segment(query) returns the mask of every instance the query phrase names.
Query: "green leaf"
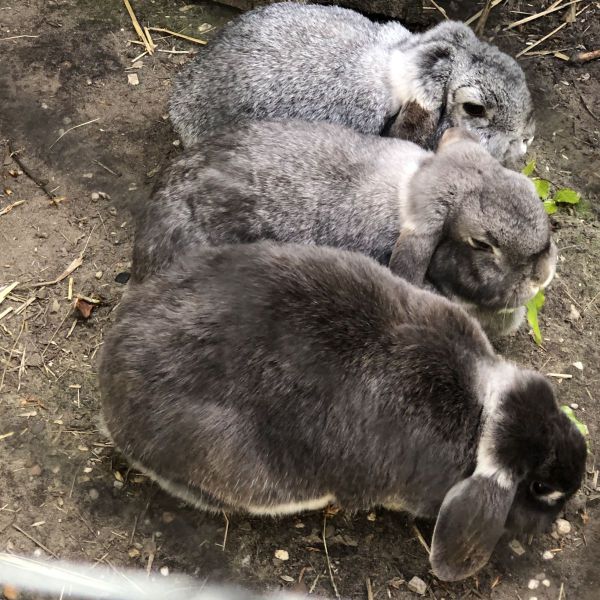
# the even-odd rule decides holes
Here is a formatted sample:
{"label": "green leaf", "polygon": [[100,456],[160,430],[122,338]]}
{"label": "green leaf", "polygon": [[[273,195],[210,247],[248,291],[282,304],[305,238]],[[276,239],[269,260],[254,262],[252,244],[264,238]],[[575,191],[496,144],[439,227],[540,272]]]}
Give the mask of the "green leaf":
{"label": "green leaf", "polygon": [[580,432],[584,436],[589,436],[589,429],[585,424],[578,420],[570,406],[566,405],[562,405],[561,408],[562,410],[567,416],[576,426]]}
{"label": "green leaf", "polygon": [[521,172],[528,177],[530,177],[533,173],[535,169],[536,165],[536,163],[535,159],[532,159],[532,160],[528,162]]}
{"label": "green leaf", "polygon": [[550,190],[550,182],[546,180],[539,178],[533,178],[532,180],[536,189],[536,191],[541,200],[545,200],[548,198]]}
{"label": "green leaf", "polygon": [[574,205],[579,203],[581,198],[580,194],[574,190],[569,188],[560,188],[556,193],[553,199],[555,203],[562,203]]}
{"label": "green leaf", "polygon": [[527,314],[527,320],[532,329],[534,340],[537,345],[541,345],[543,339],[541,333],[538,320],[538,314],[545,301],[545,297],[543,291],[541,290],[526,304]]}
{"label": "green leaf", "polygon": [[544,200],[543,203],[546,213],[549,215],[556,213],[556,212],[558,208],[554,200],[553,199],[551,200]]}

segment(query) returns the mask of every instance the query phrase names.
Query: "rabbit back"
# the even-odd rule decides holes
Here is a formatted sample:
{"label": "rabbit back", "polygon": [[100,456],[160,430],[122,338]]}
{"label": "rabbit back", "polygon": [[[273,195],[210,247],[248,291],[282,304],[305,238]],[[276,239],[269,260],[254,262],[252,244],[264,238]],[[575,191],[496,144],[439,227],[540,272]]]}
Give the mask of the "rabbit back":
{"label": "rabbit back", "polygon": [[117,323],[104,345],[100,376],[104,416],[111,437],[127,457],[175,489],[187,489],[202,504],[206,493],[227,506],[259,513],[281,513],[293,506],[314,506],[335,499],[351,510],[381,504],[400,505],[417,514],[434,515],[447,489],[473,468],[479,413],[469,387],[473,359],[494,355],[480,328],[464,312],[444,299],[412,287],[362,255],[324,248],[262,244],[209,249],[187,255],[172,270],[131,290],[121,306]]}
{"label": "rabbit back", "polygon": [[399,231],[401,216],[402,181],[407,180],[428,153],[410,142],[362,135],[350,129],[332,124],[295,121],[261,121],[223,129],[179,157],[166,170],[151,196],[140,208],[134,246],[133,277],[136,282],[167,267],[178,255],[194,246],[218,245],[266,240],[333,246],[362,252],[386,264]]}
{"label": "rabbit back", "polygon": [[298,118],[304,120],[323,120],[347,125],[365,133],[379,133],[387,117],[399,108],[393,106],[382,66],[386,64],[385,54],[389,45],[410,38],[410,33],[398,24],[385,28],[383,35],[380,26],[353,11],[337,7],[281,3],[258,9],[243,15],[224,28],[193,62],[186,66],[176,80],[170,104],[170,117],[185,147],[191,145],[218,127],[250,119]]}

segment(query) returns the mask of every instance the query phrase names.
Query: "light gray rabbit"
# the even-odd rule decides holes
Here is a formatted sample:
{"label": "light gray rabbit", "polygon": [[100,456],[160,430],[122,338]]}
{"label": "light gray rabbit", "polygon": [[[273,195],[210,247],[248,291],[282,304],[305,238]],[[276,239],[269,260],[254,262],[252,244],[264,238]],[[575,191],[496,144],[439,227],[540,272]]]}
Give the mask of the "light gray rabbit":
{"label": "light gray rabbit", "polygon": [[412,34],[399,23],[376,24],[352,10],[326,6],[279,3],[246,13],[226,26],[177,78],[170,103],[170,115],[175,128],[185,146],[191,146],[219,127],[248,119],[282,119],[323,120],[348,126],[364,133],[387,133],[408,139],[433,149],[442,132],[450,126],[459,126],[472,131],[495,157],[511,164],[525,153],[534,131],[531,100],[523,72],[516,62],[497,48],[477,39],[469,27],[459,22],[447,21],[422,34]]}
{"label": "light gray rabbit", "polygon": [[144,203],[136,227],[132,275],[135,282],[167,267],[175,257],[195,245],[217,245],[268,240],[333,246],[362,252],[387,265],[396,273],[422,287],[427,281],[447,297],[475,306],[485,328],[495,335],[511,332],[520,324],[524,313],[519,308],[553,278],[557,252],[551,240],[548,218],[530,180],[523,175],[504,168],[469,134],[453,128],[445,132],[435,154],[407,141],[364,135],[338,125],[297,121],[260,121],[225,129],[176,159],[163,176],[149,201]]}
{"label": "light gray rabbit", "polygon": [[485,564],[504,530],[533,532],[550,524],[582,481],[586,456],[584,438],[557,405],[549,381],[534,372],[523,370],[495,355],[479,324],[457,305],[436,294],[416,288],[362,254],[321,247],[262,243],[196,250],[180,258],[168,271],[130,289],[119,309],[115,326],[105,339],[99,374],[105,429],[128,460],[171,493],[200,508],[273,516],[317,509],[334,501],[347,510],[360,510],[379,505],[437,520],[432,542],[431,563],[435,574],[446,581],[468,577]]}

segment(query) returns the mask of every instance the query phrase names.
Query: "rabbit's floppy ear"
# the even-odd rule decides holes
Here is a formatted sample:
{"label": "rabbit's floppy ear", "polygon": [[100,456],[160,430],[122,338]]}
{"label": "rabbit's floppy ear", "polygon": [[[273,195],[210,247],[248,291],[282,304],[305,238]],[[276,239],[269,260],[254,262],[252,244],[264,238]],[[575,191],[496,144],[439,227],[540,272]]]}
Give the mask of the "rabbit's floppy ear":
{"label": "rabbit's floppy ear", "polygon": [[465,129],[457,127],[452,127],[445,130],[440,139],[437,146],[436,151],[439,151],[452,144],[461,141],[473,141],[479,143],[480,141],[478,137],[474,134]]}
{"label": "rabbit's floppy ear", "polygon": [[439,227],[431,228],[419,233],[410,227],[402,230],[392,251],[389,268],[393,273],[418,286],[422,286],[432,257],[438,245],[442,235],[442,223]]}
{"label": "rabbit's floppy ear", "polygon": [[506,520],[516,492],[517,484],[491,477],[476,474],[453,486],[446,494],[437,518],[433,536],[430,560],[434,574],[440,579],[446,581],[457,581],[471,576],[485,565],[498,541],[504,532]]}

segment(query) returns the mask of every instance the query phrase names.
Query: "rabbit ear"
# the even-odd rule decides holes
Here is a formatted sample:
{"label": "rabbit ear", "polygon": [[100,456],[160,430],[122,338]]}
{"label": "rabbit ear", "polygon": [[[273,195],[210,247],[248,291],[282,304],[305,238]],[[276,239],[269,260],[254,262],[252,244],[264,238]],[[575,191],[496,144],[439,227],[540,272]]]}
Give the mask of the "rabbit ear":
{"label": "rabbit ear", "polygon": [[506,519],[516,492],[516,484],[500,481],[493,477],[474,475],[455,485],[447,492],[438,515],[433,536],[430,560],[433,571],[438,578],[445,581],[457,581],[471,576],[486,564],[497,542],[504,532]]}
{"label": "rabbit ear", "polygon": [[407,228],[402,230],[392,252],[389,264],[389,268],[393,273],[418,286],[422,286],[432,257],[441,238],[442,232],[442,226],[419,233],[412,229]]}

